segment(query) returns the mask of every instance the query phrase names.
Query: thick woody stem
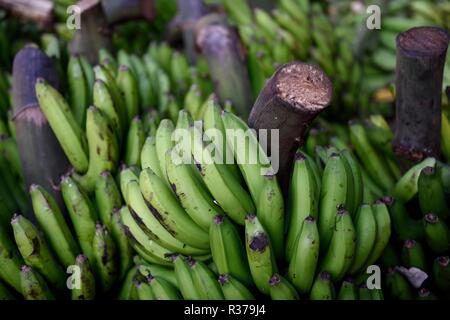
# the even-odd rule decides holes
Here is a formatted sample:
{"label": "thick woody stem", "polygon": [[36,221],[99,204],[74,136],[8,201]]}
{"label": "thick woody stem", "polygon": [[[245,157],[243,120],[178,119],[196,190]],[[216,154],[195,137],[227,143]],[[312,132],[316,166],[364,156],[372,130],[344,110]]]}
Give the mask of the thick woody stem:
{"label": "thick woody stem", "polygon": [[0,0],[0,7],[10,11],[12,14],[17,16],[24,20],[36,22],[39,25],[45,28],[50,28],[52,24],[54,19],[53,10],[53,2],[48,0]]}
{"label": "thick woody stem", "polygon": [[215,91],[223,105],[226,101],[231,101],[236,113],[245,120],[248,118],[252,102],[252,93],[245,57],[244,49],[241,42],[235,31],[220,20],[221,15],[213,14],[203,17],[197,24],[197,44],[207,61],[209,68],[211,77],[215,85]]}
{"label": "thick woody stem", "polygon": [[187,54],[188,59],[191,64],[195,63],[196,59],[195,40],[195,24],[201,17],[207,13],[207,7],[204,5],[203,0],[178,0],[177,4],[178,4],[179,19],[180,19],[184,45],[186,56]]}
{"label": "thick woody stem", "polygon": [[155,18],[156,14],[154,6],[154,0],[102,0],[102,6],[106,17],[109,24],[114,24],[126,21],[139,19],[143,19],[151,21]]}
{"label": "thick woody stem", "polygon": [[[315,117],[330,104],[332,96],[332,84],[330,80],[320,68],[314,65],[294,61],[279,67],[268,81],[258,97],[251,111],[249,119],[249,126],[257,130],[262,129],[277,129],[279,134],[279,167],[278,176],[282,189],[286,193],[289,183],[291,168],[295,152],[304,143],[304,136]],[[273,140],[269,137],[268,141]]]}
{"label": "thick woody stem", "polygon": [[36,79],[42,77],[56,88],[60,87],[56,69],[53,61],[37,48],[26,47],[15,55],[13,66],[13,89],[14,111],[14,122],[16,130],[16,138],[27,191],[32,184],[39,184],[54,196],[62,207],[63,203],[58,191],[53,187],[58,184],[59,178],[63,173],[67,172],[70,166],[68,161],[39,106],[35,92],[35,85]]}
{"label": "thick woody stem", "polygon": [[395,136],[393,140],[393,149],[400,161],[401,165],[405,170],[414,163],[420,161],[426,157],[431,156],[437,157],[440,153],[441,106],[443,71],[447,49],[449,41],[449,36],[445,30],[435,27],[418,27],[399,34],[397,38],[396,96],[396,123]]}
{"label": "thick woody stem", "polygon": [[106,17],[103,10],[100,0],[82,0],[77,3],[77,5],[80,9],[80,27],[76,32],[74,38],[70,44],[70,52],[75,55],[77,54],[85,56],[91,64],[96,64],[98,61],[98,50],[102,48],[112,51],[111,34]]}

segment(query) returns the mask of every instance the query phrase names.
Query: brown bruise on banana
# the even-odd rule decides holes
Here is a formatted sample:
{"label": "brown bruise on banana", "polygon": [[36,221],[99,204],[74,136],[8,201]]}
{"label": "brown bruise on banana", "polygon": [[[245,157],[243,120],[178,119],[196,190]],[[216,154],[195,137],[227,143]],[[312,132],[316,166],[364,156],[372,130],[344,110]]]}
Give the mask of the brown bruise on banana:
{"label": "brown bruise on banana", "polygon": [[262,232],[257,232],[257,233],[253,235],[250,239],[249,244],[249,248],[253,251],[260,252],[264,252],[269,245],[269,239],[266,233]]}
{"label": "brown bruise on banana", "polygon": [[154,207],[146,200],[144,199],[145,202],[152,214],[165,228],[171,235],[176,236],[178,233],[172,228],[170,228],[170,225],[166,223],[168,212],[165,211],[165,215],[163,215]]}
{"label": "brown bruise on banana", "polygon": [[[130,213],[133,219],[147,236],[155,241],[159,241],[159,237],[148,228],[144,223],[137,213],[131,208],[129,208]],[[136,242],[138,242],[137,239]]]}

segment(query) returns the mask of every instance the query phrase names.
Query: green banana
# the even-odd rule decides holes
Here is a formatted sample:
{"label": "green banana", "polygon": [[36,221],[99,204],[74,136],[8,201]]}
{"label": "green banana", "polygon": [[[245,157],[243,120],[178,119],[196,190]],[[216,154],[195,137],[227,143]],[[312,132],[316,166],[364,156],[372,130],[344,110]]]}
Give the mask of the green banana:
{"label": "green banana", "polygon": [[310,292],[309,297],[310,300],[335,300],[335,290],[333,284],[331,280],[331,275],[326,272],[320,272],[315,280]]}
{"label": "green banana", "polygon": [[371,146],[364,128],[360,123],[352,122],[350,125],[350,136],[351,142],[355,149],[356,153],[362,162],[370,176],[378,185],[388,191],[394,184],[394,180],[388,168],[374,148]]}
{"label": "green banana", "polygon": [[371,206],[367,204],[360,205],[360,207],[356,217],[355,227],[356,231],[356,245],[354,258],[348,273],[355,274],[361,271],[366,264],[366,262],[375,244],[377,233],[377,223],[373,212]]}
{"label": "green banana", "polygon": [[157,154],[156,143],[156,139],[153,135],[146,138],[146,139],[141,151],[141,157],[140,161],[142,169],[150,168],[159,178],[165,179],[162,173]]}
{"label": "green banana", "polygon": [[50,194],[45,189],[38,185],[31,185],[30,190],[30,195],[36,219],[43,231],[46,238],[49,242],[54,252],[63,266],[67,267],[73,264],[77,255],[79,254],[80,250],[77,243],[73,237],[65,220],[56,202]]}
{"label": "green banana", "polygon": [[178,255],[174,255],[173,258],[174,270],[181,294],[185,300],[200,300],[201,298],[198,292],[193,280],[193,276],[189,265],[186,261],[185,257]]}
{"label": "green banana", "polygon": [[[164,181],[151,171],[148,167],[142,171],[140,175],[140,189],[153,215],[158,218],[159,222],[179,240],[189,245],[203,249],[209,249],[209,238],[207,233],[195,223],[183,209],[170,189]],[[165,165],[168,169],[169,179],[173,178],[171,172],[172,168],[170,163]],[[178,189],[178,183],[176,185]]]}
{"label": "green banana", "polygon": [[254,283],[261,292],[265,294],[269,294],[270,288],[268,281],[273,274],[277,272],[277,267],[273,250],[271,245],[269,236],[255,215],[247,215],[245,222],[245,243],[250,270]]}
{"label": "green banana", "polygon": [[446,220],[450,214],[450,209],[446,202],[446,196],[439,176],[434,167],[424,167],[420,173],[417,185],[419,202],[422,213],[426,214],[431,212],[437,214],[441,219]]}
{"label": "green banana", "polygon": [[450,121],[446,113],[442,111],[441,124],[441,150],[443,155],[447,161],[448,162],[450,162],[450,139],[447,138],[450,136]]}
{"label": "green banana", "polygon": [[120,117],[116,109],[111,91],[103,80],[97,79],[94,84],[93,91],[93,102],[96,107],[105,115],[108,120],[109,124],[118,129],[116,134],[118,141],[121,141],[123,136],[124,128],[121,122]]}
{"label": "green banana", "polygon": [[448,256],[440,256],[435,259],[433,263],[433,276],[435,284],[441,291],[448,292],[450,289],[450,266],[449,262],[450,260]]}
{"label": "green banana", "polygon": [[[154,264],[150,264],[144,261],[137,255],[134,260],[138,268],[139,273],[145,276],[151,275],[160,277],[164,279],[170,283],[177,288],[179,288],[178,282],[175,273],[174,269],[167,268],[163,266]],[[173,256],[177,254],[174,254],[170,257],[173,261]],[[171,267],[175,267],[172,264]]]}
{"label": "green banana", "polygon": [[100,220],[108,229],[111,229],[112,214],[114,209],[118,209],[122,207],[122,197],[120,193],[119,189],[113,177],[109,171],[103,171],[99,176],[96,181],[95,188],[95,202],[97,207]]}
{"label": "green banana", "polygon": [[88,105],[91,103],[93,95],[93,88],[95,80],[95,75],[92,67],[88,61],[85,56],[81,56],[79,57],[81,66],[86,80],[86,84],[88,100]]}
{"label": "green banana", "polygon": [[275,175],[265,175],[265,184],[261,190],[261,191],[257,205],[257,215],[259,220],[267,232],[269,236],[272,247],[277,260],[281,260],[284,252],[284,229],[285,225],[284,220],[284,202],[282,194]]}
{"label": "green banana", "polygon": [[136,279],[133,281],[133,285],[135,288],[138,300],[155,300],[156,298],[154,293],[150,284],[149,278],[145,278],[143,279]]}
{"label": "green banana", "polygon": [[413,239],[414,240],[419,240],[423,238],[424,234],[424,226],[422,220],[416,220],[411,218],[405,207],[403,203],[392,198],[393,202],[390,206],[390,210],[391,218],[393,225],[393,229],[398,239],[403,240]]}
{"label": "green banana", "polygon": [[298,291],[303,294],[309,292],[313,283],[317,264],[319,256],[320,240],[316,220],[313,216],[307,216],[304,220],[299,234],[294,242],[294,247],[292,255],[290,259],[288,273],[289,278]]}
{"label": "green banana", "polygon": [[106,171],[110,171],[115,170],[119,155],[119,146],[113,130],[106,117],[98,108],[92,106],[88,108],[86,125],[90,159],[88,171],[83,175],[74,174],[74,178],[82,187],[88,193],[94,191],[96,181],[101,172]]}
{"label": "green banana", "polygon": [[448,252],[450,245],[450,231],[448,227],[439,217],[439,216],[433,213],[429,213],[424,216],[425,230],[425,239],[430,249],[434,252],[439,254],[443,253]]}
{"label": "green banana", "polygon": [[358,292],[359,296],[359,300],[373,300],[372,298],[371,291],[364,282],[362,285],[360,285]]}
{"label": "green banana", "polygon": [[326,163],[322,178],[322,185],[320,198],[318,226],[321,239],[320,247],[323,252],[327,249],[332,238],[335,221],[337,206],[346,206],[347,192],[348,173],[345,167],[344,158],[340,155],[336,153],[331,154]]}
{"label": "green banana", "polygon": [[372,248],[371,252],[366,261],[366,265],[371,265],[375,263],[381,256],[386,246],[389,242],[390,237],[391,233],[391,222],[388,208],[386,204],[391,201],[389,197],[384,198],[376,201],[374,205],[372,205],[372,211],[377,225],[376,230],[376,238],[374,246]]}
{"label": "green banana", "polygon": [[20,267],[23,263],[22,258],[16,247],[9,237],[9,236],[5,229],[0,224],[0,279],[6,283],[19,292],[21,291],[20,276]]}
{"label": "green banana", "polygon": [[403,242],[402,255],[402,259],[403,265],[407,268],[414,267],[426,272],[428,270],[426,264],[425,254],[423,249],[420,243],[414,240],[407,240]]}
{"label": "green banana", "polygon": [[0,301],[7,300],[16,300],[15,297],[4,284],[0,281]]}
{"label": "green banana", "polygon": [[28,220],[22,216],[17,214],[12,217],[11,223],[14,232],[14,236],[18,249],[26,264],[33,268],[44,276],[47,281],[54,287],[63,290],[65,283],[65,275],[63,270],[56,260],[50,249],[41,237],[36,227]]}
{"label": "green banana", "polygon": [[[250,196],[241,184],[239,180],[230,168],[232,166],[223,164],[217,161],[216,155],[220,154],[220,150],[215,149],[215,154],[213,155],[209,147],[210,145],[206,145],[203,140],[201,130],[196,126],[192,126],[190,130],[192,146],[192,155],[200,172],[203,181],[213,197],[223,209],[231,219],[237,223],[243,225],[247,214],[254,213],[256,209]],[[205,114],[209,113],[209,108]]]}
{"label": "green banana", "polygon": [[285,278],[276,273],[269,279],[270,292],[269,290],[270,294],[272,300],[299,300],[299,296],[296,290],[292,284],[288,282]]}
{"label": "green banana", "polygon": [[209,232],[210,246],[213,259],[219,274],[228,274],[242,283],[247,286],[251,286],[253,283],[252,278],[246,257],[245,249],[238,232],[234,225],[224,215],[216,215],[213,220],[210,226]]}
{"label": "green banana", "polygon": [[124,98],[121,94],[121,92],[114,77],[107,68],[103,65],[98,65],[93,68],[96,80],[101,80],[105,83],[109,90],[113,100],[114,107],[119,118],[122,130],[127,128],[127,112],[125,108],[125,103]]}
{"label": "green banana", "polygon": [[418,191],[418,182],[420,175],[421,171],[426,167],[435,167],[436,162],[436,158],[427,158],[410,168],[396,183],[392,190],[392,196],[397,199],[405,203],[411,199]]}
{"label": "green banana", "polygon": [[124,160],[126,164],[140,166],[141,155],[140,154],[145,141],[145,133],[141,119],[137,115],[132,121],[128,133],[126,141],[125,152]]}
{"label": "green banana", "polygon": [[117,83],[124,100],[127,113],[127,118],[130,122],[139,112],[140,105],[138,84],[136,79],[133,73],[130,68],[124,65],[121,65],[118,70]]}
{"label": "green banana", "polygon": [[170,184],[167,174],[166,167],[166,152],[175,145],[173,139],[172,141],[172,136],[175,129],[173,124],[171,120],[167,119],[163,119],[160,123],[157,130],[155,135],[157,155],[159,161],[161,173],[168,184]]}
{"label": "green banana", "polygon": [[347,196],[348,210],[353,218],[362,202],[363,198],[364,186],[362,178],[362,174],[360,169],[360,165],[352,153],[348,149],[340,150],[341,154],[348,164],[347,171],[349,185],[352,185],[352,188],[348,190]]}
{"label": "green banana", "polygon": [[93,300],[96,294],[95,281],[95,277],[92,270],[90,263],[86,255],[78,255],[76,258],[75,265],[79,268],[80,274],[79,283],[79,287],[72,288],[71,293],[71,300]]}
{"label": "green banana", "polygon": [[92,244],[94,260],[95,269],[98,276],[99,283],[102,290],[104,292],[108,291],[114,284],[119,274],[119,266],[116,246],[106,227],[101,224],[97,224],[94,238]]}
{"label": "green banana", "polygon": [[249,128],[245,122],[235,115],[224,110],[222,113],[222,120],[227,134],[226,135],[227,143],[230,147],[232,151],[246,183],[248,187],[253,200],[256,204],[259,200],[259,196],[263,187],[265,182],[264,175],[273,174],[273,169],[269,160],[265,152],[262,147],[258,142],[256,134],[254,130]]}
{"label": "green banana", "polygon": [[286,244],[286,256],[287,260],[290,260],[304,221],[306,217],[310,216],[317,220],[318,216],[318,205],[320,189],[317,185],[315,175],[308,162],[304,153],[298,150],[295,156],[295,161],[293,165],[293,171],[290,184],[289,195],[288,210],[290,214],[289,219],[288,230]]}
{"label": "green banana", "polygon": [[356,232],[351,218],[348,212],[345,208],[339,207],[337,211],[334,230],[329,247],[321,263],[320,270],[328,272],[334,281],[339,281],[346,273],[349,269],[354,258],[356,245]]}
{"label": "green banana", "polygon": [[160,245],[175,253],[190,254],[204,254],[208,252],[210,248],[204,249],[190,246],[182,242],[175,237],[176,233],[170,232],[160,223],[158,214],[154,214],[147,204],[145,199],[141,193],[139,185],[137,181],[130,181],[127,186],[129,205],[131,214],[141,230],[146,234]]}
{"label": "green banana", "polygon": [[88,96],[89,92],[88,85],[79,56],[70,56],[67,69],[67,75],[69,88],[70,104],[75,119],[78,124],[82,127],[84,127],[85,118],[86,110],[89,104],[90,97]]}
{"label": "green banana", "polygon": [[119,292],[118,297],[119,300],[137,300],[138,298],[136,294],[136,291],[134,287],[134,281],[137,275],[137,267],[135,266],[128,271],[122,283],[122,285]]}
{"label": "green banana", "polygon": [[181,297],[176,287],[174,286],[169,282],[163,278],[161,277],[149,275],[150,276],[147,276],[148,281],[156,300],[179,300],[182,298]]}
{"label": "green banana", "polygon": [[222,291],[226,300],[255,300],[255,298],[251,292],[239,281],[228,274],[220,275],[218,280],[221,286]]}
{"label": "green banana", "polygon": [[88,157],[86,151],[86,144],[85,137],[80,127],[73,116],[69,107],[60,93],[56,90],[42,78],[38,78],[35,86],[36,94],[40,107],[47,119],[61,146],[73,167],[79,172],[85,172],[88,168]]}
{"label": "green banana", "polygon": [[37,272],[31,267],[25,265],[21,267],[20,276],[21,287],[21,291],[25,300],[53,300],[55,299],[53,294],[50,290],[48,286],[45,281],[38,272]]}
{"label": "green banana", "polygon": [[203,300],[224,300],[224,296],[215,275],[203,262],[196,260],[192,258],[188,258],[187,263],[190,265],[193,282],[197,290],[199,297]]}
{"label": "green banana", "polygon": [[88,257],[89,261],[94,261],[93,249],[92,244],[95,234],[95,226],[97,219],[97,213],[93,205],[87,195],[82,191],[77,183],[73,179],[68,176],[64,176],[61,180],[61,192],[72,222],[77,239],[83,253]]}
{"label": "green banana", "polygon": [[125,205],[120,211],[121,219],[124,226],[125,232],[131,245],[140,256],[149,263],[153,263],[163,265],[170,265],[171,262],[168,256],[171,252],[167,249],[161,246],[147,235],[139,226],[136,222],[132,216],[130,210]]}
{"label": "green banana", "polygon": [[198,178],[198,174],[190,163],[183,163],[183,161],[179,161],[181,156],[176,149],[169,149],[166,154],[165,165],[167,172],[168,181],[181,204],[193,221],[203,229],[208,231],[213,218],[217,214],[224,214],[223,210],[218,206],[209,192]]}
{"label": "green banana", "polygon": [[131,266],[132,264],[132,258],[133,250],[130,245],[128,241],[124,227],[121,220],[121,214],[119,208],[115,208],[112,212],[111,220],[109,230],[111,231],[111,235],[114,240],[118,252],[119,270],[119,274],[118,278],[122,279]]}
{"label": "green banana", "polygon": [[349,277],[342,281],[341,287],[337,296],[338,301],[339,300],[358,300],[358,290],[354,283],[353,279]]}
{"label": "green banana", "polygon": [[406,279],[394,268],[389,268],[386,275],[386,288],[392,300],[412,300],[412,290],[410,285]]}
{"label": "green banana", "polygon": [[122,196],[125,201],[125,203],[129,204],[129,201],[127,195],[128,194],[127,190],[127,186],[129,182],[133,180],[138,181],[140,172],[139,168],[132,166],[129,167],[124,164],[122,164],[120,168],[119,177],[118,175],[120,189]]}
{"label": "green banana", "polygon": [[104,48],[100,48],[98,52],[98,60],[100,63],[104,63],[105,60],[108,60],[110,63],[113,70],[116,70],[117,68],[117,63],[115,58],[108,50]]}

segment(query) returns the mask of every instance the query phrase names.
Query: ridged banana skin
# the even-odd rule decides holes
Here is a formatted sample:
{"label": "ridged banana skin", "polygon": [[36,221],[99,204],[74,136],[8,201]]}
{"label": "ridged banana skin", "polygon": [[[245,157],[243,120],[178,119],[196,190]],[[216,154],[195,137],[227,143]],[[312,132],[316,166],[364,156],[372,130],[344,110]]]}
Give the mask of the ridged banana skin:
{"label": "ridged banana skin", "polygon": [[7,233],[0,224],[0,278],[8,284],[18,292],[22,291],[21,290],[20,279],[20,266],[24,264],[23,260],[14,243],[12,242]]}
{"label": "ridged banana skin", "polygon": [[168,119],[162,119],[157,129],[155,137],[156,143],[157,156],[159,161],[161,173],[168,184],[170,184],[167,174],[166,167],[166,152],[175,145],[172,139],[172,135],[175,129],[174,125],[172,121]]}
{"label": "ridged banana skin", "polygon": [[20,252],[26,264],[33,268],[42,274],[49,283],[55,288],[60,289],[64,289],[65,281],[65,275],[63,270],[57,262],[50,249],[41,237],[36,227],[28,220],[22,216],[16,214],[11,221],[13,229],[15,241]]}
{"label": "ridged banana skin", "polygon": [[132,256],[134,252],[129,242],[125,232],[121,217],[120,209],[115,209],[112,213],[111,221],[109,229],[114,240],[118,254],[119,268],[119,274],[118,278],[122,279],[130,268],[132,264]]}
{"label": "ridged banana skin", "polygon": [[335,219],[338,205],[346,206],[347,194],[347,172],[342,157],[338,154],[332,154],[328,159],[323,173],[319,209],[319,214],[318,225],[321,242],[320,244],[322,252],[326,251],[330,243],[333,233],[335,223]]}
{"label": "ridged banana skin", "polygon": [[313,284],[318,261],[320,245],[320,239],[316,221],[313,216],[309,216],[304,219],[302,228],[295,242],[292,256],[289,263],[288,276],[292,283],[300,293],[305,294],[309,292]]}
{"label": "ridged banana skin", "polygon": [[142,121],[139,116],[135,116],[132,120],[128,133],[126,141],[125,150],[125,163],[129,165],[134,165],[139,167],[141,166],[140,161],[141,159],[140,154],[143,146],[145,142],[145,133]]}
{"label": "ridged banana skin", "polygon": [[181,298],[180,294],[176,287],[166,280],[164,278],[156,276],[155,277],[151,276],[149,276],[149,282],[153,292],[156,300],[180,300]]}
{"label": "ridged banana skin", "polygon": [[122,64],[119,68],[117,78],[117,84],[119,88],[124,100],[127,113],[127,118],[130,122],[139,112],[140,101],[139,100],[139,91],[137,81],[130,68]]}
{"label": "ridged banana skin", "polygon": [[160,178],[164,179],[159,162],[157,154],[156,143],[156,139],[153,135],[146,138],[146,139],[141,151],[141,168],[144,169],[149,168]]}
{"label": "ridged banana skin", "polygon": [[334,281],[339,281],[347,272],[354,258],[356,242],[356,233],[350,214],[344,209],[338,209],[336,216],[335,229],[333,233],[330,245],[321,263],[320,270],[329,273]]}
{"label": "ridged banana skin", "polygon": [[372,206],[372,210],[374,215],[377,227],[376,232],[376,238],[375,243],[367,260],[366,265],[371,265],[377,261],[382,254],[384,249],[389,242],[390,237],[391,233],[391,221],[388,208],[385,203],[380,200],[376,200],[378,201]]}
{"label": "ridged banana skin", "polygon": [[304,153],[297,151],[295,158],[289,191],[288,206],[288,210],[290,214],[289,219],[286,243],[286,257],[288,261],[290,261],[299,235],[304,221],[306,217],[311,216],[315,219],[317,219],[318,213],[320,190],[317,185],[313,170],[306,158]]}
{"label": "ridged banana skin", "polygon": [[116,183],[113,177],[109,171],[103,171],[99,176],[96,182],[95,187],[95,201],[98,211],[101,222],[109,229],[111,229],[111,220],[114,209],[118,209],[122,207],[123,203],[119,188]]}
{"label": "ridged banana skin", "polygon": [[61,179],[61,189],[63,198],[71,220],[73,225],[76,237],[83,253],[88,257],[89,261],[94,261],[92,244],[95,234],[95,229],[97,218],[97,213],[93,205],[87,195],[81,190],[79,186],[72,178],[66,176]]}
{"label": "ridged banana skin", "polygon": [[174,192],[177,196],[179,201],[188,214],[196,224],[206,231],[208,231],[213,218],[217,214],[224,214],[223,210],[216,204],[213,198],[205,186],[198,181],[197,174],[191,164],[179,163],[181,164],[175,164],[173,160],[178,155],[176,149],[170,149],[166,155],[166,163],[165,167],[167,171],[168,182]]}
{"label": "ridged banana skin", "polygon": [[224,296],[226,300],[255,300],[255,298],[249,289],[236,279],[227,274],[220,275],[218,280],[221,286],[222,291]]}
{"label": "ridged banana skin", "polygon": [[228,165],[220,164],[215,162],[211,152],[203,142],[201,130],[196,127],[191,127],[192,146],[192,155],[196,163],[203,181],[214,198],[231,219],[240,225],[244,225],[245,221],[245,216],[256,211],[253,201],[250,195],[242,186],[240,182],[230,170],[230,166],[237,168],[236,165]]}
{"label": "ridged banana skin", "polygon": [[187,244],[198,248],[205,249],[209,249],[209,235],[192,220],[178,202],[175,196],[165,182],[148,168],[142,171],[140,175],[140,188],[143,195],[146,200],[149,207],[153,214],[158,217],[159,222],[179,240]]}
{"label": "ridged banana skin", "polygon": [[151,211],[141,193],[139,185],[137,181],[130,181],[127,186],[130,211],[134,219],[141,229],[152,239],[169,250],[174,253],[191,254],[204,254],[209,252],[209,248],[205,249],[196,248],[188,245],[180,241],[159,222],[159,216]]}
{"label": "ridged banana skin", "polygon": [[100,286],[103,292],[108,291],[114,284],[119,274],[119,266],[116,246],[109,232],[106,227],[100,224],[97,224],[92,246],[93,247],[94,263]]}
{"label": "ridged banana skin", "polygon": [[270,291],[270,295],[272,300],[299,300],[299,296],[296,290],[292,284],[286,279],[278,274],[274,274],[269,281]]}
{"label": "ridged banana skin", "polygon": [[72,235],[66,222],[56,202],[48,192],[40,186],[36,185],[32,185],[30,188],[30,195],[35,216],[47,239],[52,247],[53,251],[56,255],[63,266],[67,267],[71,265],[75,262],[76,257],[80,252],[79,246]]}
{"label": "ridged banana skin", "polygon": [[182,295],[185,300],[200,300],[201,298],[194,283],[193,278],[192,272],[190,267],[183,256],[177,255],[174,259],[174,270],[178,285]]}
{"label": "ridged banana skin", "polygon": [[53,294],[50,290],[47,284],[40,274],[31,267],[25,265],[21,267],[20,277],[21,287],[20,293],[21,291],[25,300],[54,300],[55,298]]}
{"label": "ridged banana skin", "polygon": [[254,283],[261,292],[268,295],[270,291],[269,282],[268,282],[272,275],[277,272],[277,267],[273,250],[272,250],[269,237],[256,216],[252,215],[248,215],[246,219],[245,228],[245,242],[248,262]]}
{"label": "ridged banana skin", "polygon": [[335,296],[335,290],[333,284],[331,280],[331,275],[326,272],[322,272],[318,274],[318,275],[311,289],[309,296],[309,300],[334,300]]}
{"label": "ridged banana skin", "polygon": [[[226,133],[227,142],[233,153],[242,175],[248,187],[253,200],[257,203],[264,181],[263,175],[273,173],[273,169],[262,147],[259,143],[255,132],[251,131],[245,122],[233,114],[225,111],[222,114],[222,119],[227,135]],[[242,143],[244,144],[242,149]],[[232,134],[234,131],[235,135]]]}
{"label": "ridged banana skin", "polygon": [[219,274],[228,274],[241,282],[247,286],[252,286],[253,284],[252,278],[248,264],[244,245],[236,228],[228,218],[222,215],[216,215],[210,227],[209,235],[211,251],[213,259]]}
{"label": "ridged banana skin", "polygon": [[201,299],[204,300],[223,300],[225,299],[219,284],[214,273],[203,263],[203,262],[191,259],[187,262],[190,265],[192,274],[193,282]]}
{"label": "ridged banana skin", "polygon": [[64,100],[60,93],[58,92],[46,82],[42,79],[38,79],[35,86],[36,94],[40,107],[47,119],[61,146],[73,167],[79,172],[84,173],[88,168],[88,158],[85,137],[81,129],[78,125],[70,110],[70,108]]}
{"label": "ridged banana skin", "polygon": [[284,199],[275,175],[264,175],[265,184],[261,190],[257,207],[257,215],[259,220],[269,235],[273,251],[278,261],[282,260],[284,253],[284,230],[285,224],[284,219],[285,215],[284,210]]}
{"label": "ridged banana skin", "polygon": [[82,127],[84,126],[86,110],[89,104],[89,93],[88,84],[86,78],[84,74],[82,65],[79,57],[71,56],[68,63],[67,70],[67,74],[69,89],[70,103],[74,117],[79,125]]}
{"label": "ridged banana skin", "polygon": [[78,255],[76,259],[75,265],[80,268],[80,288],[73,288],[71,291],[71,300],[93,300],[96,295],[96,286],[95,277],[92,268],[88,259],[85,255]]}
{"label": "ridged banana skin", "polygon": [[87,117],[86,128],[89,147],[89,153],[90,157],[88,170],[85,175],[81,176],[74,174],[74,178],[78,181],[86,192],[90,193],[94,191],[95,187],[95,183],[99,175],[104,171],[111,171],[115,170],[119,157],[119,145],[112,127],[103,113],[95,107],[90,106],[87,112]]}
{"label": "ridged banana skin", "polygon": [[371,206],[367,204],[363,204],[359,209],[359,211],[356,216],[355,226],[356,230],[356,242],[355,255],[350,268],[349,271],[350,274],[357,274],[365,265],[374,245],[375,245],[377,230],[377,224]]}

